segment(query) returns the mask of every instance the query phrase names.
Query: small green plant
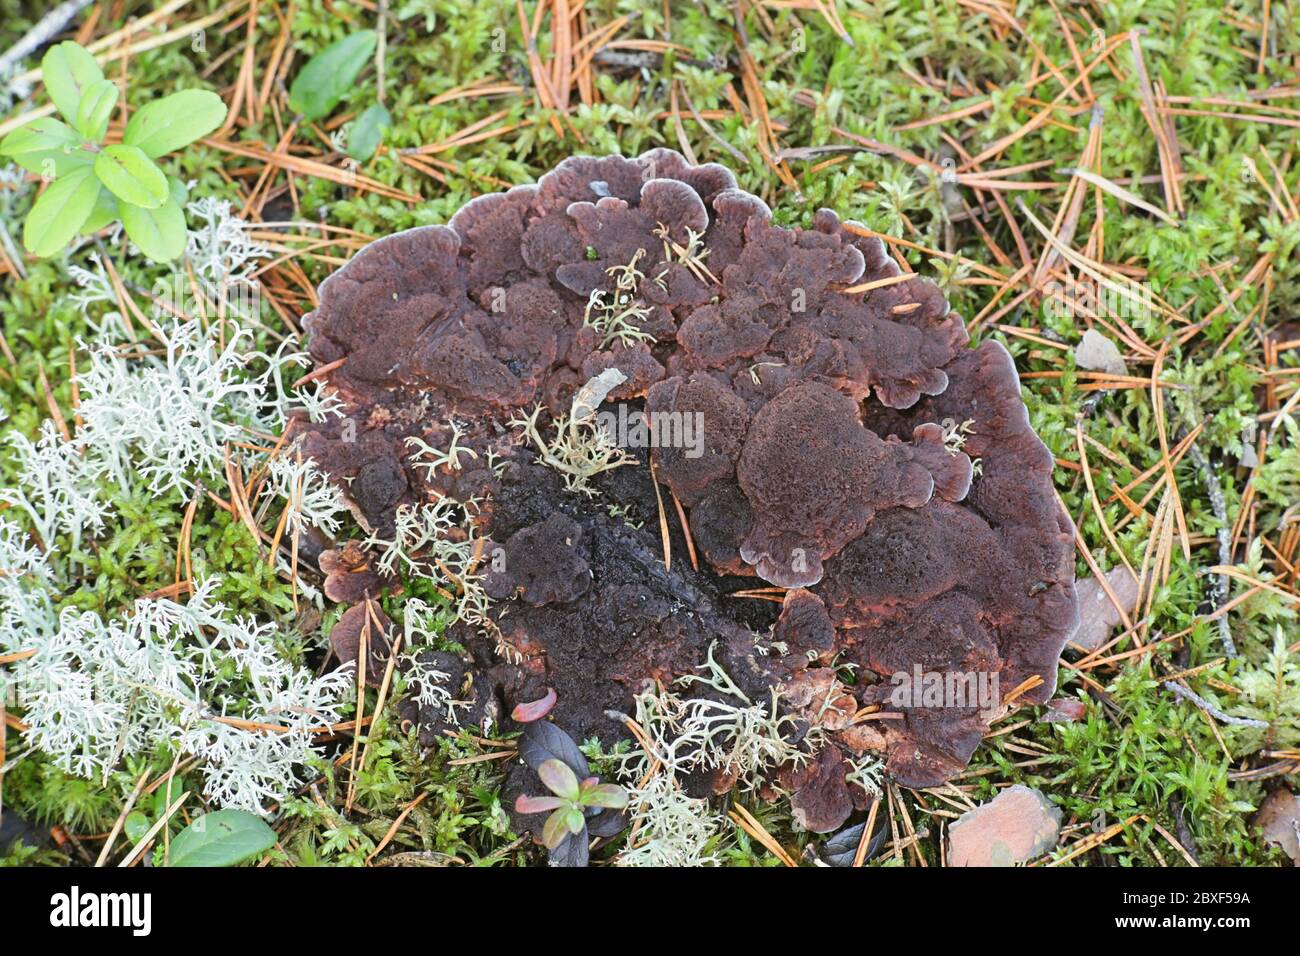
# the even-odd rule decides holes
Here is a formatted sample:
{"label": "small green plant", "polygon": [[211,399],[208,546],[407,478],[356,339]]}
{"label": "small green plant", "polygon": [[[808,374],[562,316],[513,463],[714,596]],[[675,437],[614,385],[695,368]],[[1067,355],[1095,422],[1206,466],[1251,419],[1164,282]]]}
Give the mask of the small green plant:
{"label": "small green plant", "polygon": [[[378,44],[378,35],[375,30],[367,29],[349,34],[312,57],[300,70],[289,91],[288,106],[310,124],[324,119],[352,92],[359,76],[374,55]],[[335,142],[349,157],[360,162],[368,161],[375,155],[387,131],[393,127],[393,118],[383,103],[383,89],[378,91],[379,102],[374,103],[336,134]]]}
{"label": "small green plant", "polygon": [[574,771],[560,759],[549,759],[542,762],[537,771],[538,776],[553,795],[537,797],[521,795],[517,798],[515,810],[521,814],[533,814],[552,811],[543,826],[542,840],[547,849],[554,850],[569,836],[582,834],[587,825],[586,809],[593,808],[620,810],[627,806],[627,795],[622,787],[612,784],[601,784],[598,777],[588,777],[580,781]]}
{"label": "small green plant", "polygon": [[260,817],[246,811],[226,809],[200,815],[172,840],[167,860],[170,867],[224,867],[233,866],[265,853],[275,845],[277,835]]}
{"label": "small green plant", "polygon": [[612,784],[601,784],[590,768],[585,755],[571,736],[555,724],[543,719],[527,721],[518,744],[520,758],[554,795],[539,797],[521,795],[516,799],[515,812],[522,815],[551,812],[541,831],[541,840],[548,847],[551,866],[584,867],[588,865],[589,844],[592,837],[612,837],[624,830],[626,818],[622,811],[628,804],[628,794],[623,788]]}
{"label": "small green plant", "polygon": [[358,76],[369,61],[377,46],[378,34],[370,29],[355,32],[332,44],[308,61],[299,72],[290,88],[288,103],[290,109],[300,114],[308,123],[324,119],[351,90]]}
{"label": "small green plant", "polygon": [[78,235],[94,233],[119,218],[128,236],[148,258],[158,261],[174,260],[185,251],[187,232],[184,211],[186,186],[166,174],[154,161],[219,128],[228,109],[217,94],[200,90],[186,90],[157,99],[136,110],[126,125],[121,143],[105,144],[110,117],[121,93],[86,49],[71,40],[54,45],[41,61],[45,88],[65,122],[45,116],[14,130],[0,142],[0,154],[50,182],[36,200],[24,223],[23,242],[29,252],[42,259],[56,254]]}

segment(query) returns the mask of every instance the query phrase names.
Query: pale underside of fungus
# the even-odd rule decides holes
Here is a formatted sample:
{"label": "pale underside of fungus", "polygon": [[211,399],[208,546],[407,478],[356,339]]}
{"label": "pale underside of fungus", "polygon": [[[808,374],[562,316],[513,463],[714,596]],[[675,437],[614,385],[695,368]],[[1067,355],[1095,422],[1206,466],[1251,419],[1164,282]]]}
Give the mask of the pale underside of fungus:
{"label": "pale underside of fungus", "polygon": [[[456,625],[464,655],[440,653],[437,663],[469,698],[459,718],[497,717],[556,690],[553,719],[577,739],[627,735],[617,717],[650,682],[666,686],[699,668],[710,652],[749,699],[777,698],[807,758],[773,770],[771,783],[791,791],[797,818],[811,830],[832,830],[869,797],[850,771],[878,751],[892,776],[908,786],[936,785],[962,770],[1008,692],[1039,678],[1018,700],[1043,702],[1053,693],[1058,655],[1076,620],[1072,526],[1052,494],[1052,456],[1031,429],[1012,359],[994,340],[970,349],[965,325],[934,284],[900,270],[871,232],[821,209],[809,229],[785,228],[720,165],[695,166],[659,148],[639,157],[569,158],[538,182],[472,200],[445,226],[420,227],[373,242],[321,286],[319,308],[307,318],[312,354],[343,406],[344,416],[302,427],[302,449],[339,483],[360,523],[377,538],[396,536],[399,516],[440,501],[469,502],[474,527],[449,532],[474,541],[492,629]],[[593,434],[571,417],[575,392],[610,369],[602,410],[630,409],[641,422],[669,422],[680,441],[626,450],[622,460],[576,455],[572,438]],[[353,602],[386,582],[354,547],[329,552],[335,597]],[[951,698],[993,677],[998,699]],[[672,566],[665,568],[657,489],[672,536]],[[726,774],[713,774],[700,788],[726,789]],[[929,674],[950,693],[922,694]],[[441,718],[420,712],[421,728],[433,731]],[[900,674],[921,681],[902,698]],[[731,597],[744,589],[766,589],[760,598]]]}

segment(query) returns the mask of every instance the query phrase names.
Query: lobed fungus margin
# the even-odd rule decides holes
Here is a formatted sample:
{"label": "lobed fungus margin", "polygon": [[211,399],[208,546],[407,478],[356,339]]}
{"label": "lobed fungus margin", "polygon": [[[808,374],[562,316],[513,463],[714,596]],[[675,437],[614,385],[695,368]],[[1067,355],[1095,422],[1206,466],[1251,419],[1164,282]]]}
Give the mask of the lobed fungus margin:
{"label": "lobed fungus margin", "polygon": [[[456,585],[481,589],[492,609],[452,629],[465,654],[438,662],[466,696],[460,720],[502,719],[513,707],[557,690],[554,718],[576,738],[625,736],[619,717],[655,681],[667,688],[713,661],[751,705],[774,692],[800,756],[768,769],[763,787],[789,789],[800,822],[817,832],[832,829],[871,798],[856,769],[880,752],[891,775],[909,787],[935,785],[961,771],[1010,690],[1032,684],[1018,699],[1043,702],[1054,690],[1057,658],[1077,619],[1073,580],[1073,528],[1052,494],[1052,458],[1030,427],[1012,360],[996,341],[969,348],[965,326],[932,282],[904,276],[871,232],[821,209],[808,229],[785,228],[720,165],[693,166],[675,152],[657,148],[635,159],[571,157],[533,184],[473,199],[444,226],[421,227],[374,241],[322,284],[318,309],[306,317],[311,355],[341,402],[342,414],[322,423],[299,422],[300,447],[339,485],[358,520],[376,538],[400,537],[399,518],[443,498],[462,502],[474,521],[447,532],[477,558],[463,566]],[[599,462],[578,486],[563,475],[564,455],[596,440],[573,405],[581,386],[613,369],[604,404],[625,406],[642,422],[699,423],[697,442],[669,442]],[[393,579],[367,566],[354,543],[341,543],[324,555],[328,593],[356,602]],[[664,567],[657,497],[679,504],[699,566],[686,561],[687,539],[676,526],[673,565]],[[949,689],[967,678],[996,676],[997,700],[926,696],[933,674]],[[701,792],[726,790],[736,775],[705,766],[692,785]],[[776,618],[732,593],[749,586],[781,601]],[[408,715],[433,735],[448,717],[415,709]],[[900,674],[917,683],[916,692],[900,699]],[[719,701],[729,693],[710,686],[698,691]]]}

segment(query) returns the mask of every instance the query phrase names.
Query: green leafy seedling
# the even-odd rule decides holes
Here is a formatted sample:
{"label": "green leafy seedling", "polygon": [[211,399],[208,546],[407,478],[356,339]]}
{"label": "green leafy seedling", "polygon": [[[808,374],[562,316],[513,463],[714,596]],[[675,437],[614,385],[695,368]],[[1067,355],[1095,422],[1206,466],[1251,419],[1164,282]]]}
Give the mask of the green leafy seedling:
{"label": "green leafy seedling", "polygon": [[364,162],[373,157],[383,139],[384,134],[392,125],[392,119],[388,110],[381,104],[374,104],[363,112],[351,125],[348,138],[347,153],[351,158]]}
{"label": "green leafy seedling", "polygon": [[233,866],[264,853],[276,844],[276,834],[262,819],[246,811],[227,809],[205,814],[196,819],[172,840],[169,857],[170,867],[224,867]]}
{"label": "green leafy seedling", "polygon": [[361,30],[347,36],[331,45],[309,60],[300,71],[290,87],[288,106],[310,123],[326,117],[350,90],[376,48],[378,37],[374,30]]}
{"label": "green leafy seedling", "polygon": [[521,814],[551,813],[543,826],[542,840],[547,849],[554,850],[569,836],[581,834],[586,826],[586,808],[623,809],[629,800],[623,787],[612,784],[601,784],[598,778],[593,776],[580,781],[574,771],[560,759],[550,759],[541,763],[537,771],[539,778],[554,795],[537,797],[521,795],[516,800],[515,810]]}
{"label": "green leafy seedling", "polygon": [[68,40],[52,47],[41,62],[46,91],[65,121],[45,116],[14,130],[0,142],[0,155],[51,182],[33,205],[24,224],[23,243],[38,258],[52,257],[80,234],[91,234],[120,218],[128,236],[147,257],[158,262],[178,258],[184,251],[187,233],[183,209],[187,197],[184,185],[166,174],[154,161],[216,130],[224,121],[228,110],[220,97],[210,91],[186,90],[154,100],[137,110],[128,121],[120,144],[105,145],[109,121],[120,96],[118,86],[107,80],[95,59],[79,44]]}

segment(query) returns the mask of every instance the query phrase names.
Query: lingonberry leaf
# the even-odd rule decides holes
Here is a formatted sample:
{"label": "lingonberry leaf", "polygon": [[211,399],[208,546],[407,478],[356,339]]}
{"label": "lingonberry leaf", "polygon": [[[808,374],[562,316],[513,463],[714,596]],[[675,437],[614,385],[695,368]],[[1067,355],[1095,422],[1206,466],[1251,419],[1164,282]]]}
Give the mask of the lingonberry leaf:
{"label": "lingonberry leaf", "polygon": [[84,139],[72,127],[52,117],[41,117],[11,132],[0,143],[0,155],[12,160],[24,169],[48,179],[57,178],[77,167],[93,165],[94,154],[81,148]]}
{"label": "lingonberry leaf", "polygon": [[207,90],[184,90],[146,104],[134,113],[128,122],[123,135],[123,143],[139,148],[147,157],[156,158],[180,148],[216,130],[226,118],[228,108],[219,96]]}
{"label": "lingonberry leaf", "polygon": [[53,45],[42,58],[42,76],[46,90],[55,106],[69,123],[75,125],[83,95],[93,85],[104,80],[104,74],[95,59],[80,45],[70,40]]}
{"label": "lingonberry leaf", "polygon": [[94,168],[99,180],[119,199],[126,203],[146,209],[155,209],[161,206],[169,199],[169,189],[166,176],[139,148],[124,144],[116,144],[104,148],[96,158]]}
{"label": "lingonberry leaf", "polygon": [[115,84],[107,80],[102,80],[90,85],[84,93],[78,107],[76,124],[76,130],[88,140],[97,143],[105,137],[110,119],[119,97],[119,90]]}
{"label": "lingonberry leaf", "polygon": [[89,216],[80,228],[79,232],[83,235],[93,234],[119,218],[117,200],[109,190],[100,184],[98,195],[94,206]]}
{"label": "lingonberry leaf", "polygon": [[41,258],[52,256],[69,243],[90,215],[95,205],[100,186],[91,166],[81,166],[59,177],[37,198],[24,224],[23,242],[31,253]]}
{"label": "lingonberry leaf", "polygon": [[156,262],[169,261],[180,256],[185,250],[187,231],[183,207],[172,195],[164,204],[155,209],[149,209],[123,202],[118,203],[122,222],[128,236],[145,255]]}

